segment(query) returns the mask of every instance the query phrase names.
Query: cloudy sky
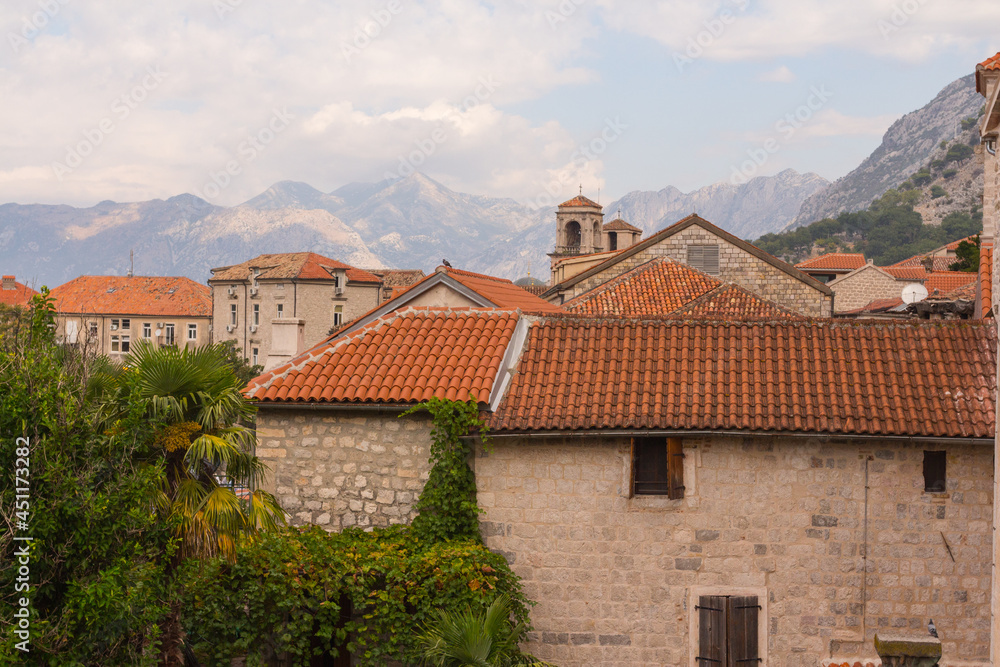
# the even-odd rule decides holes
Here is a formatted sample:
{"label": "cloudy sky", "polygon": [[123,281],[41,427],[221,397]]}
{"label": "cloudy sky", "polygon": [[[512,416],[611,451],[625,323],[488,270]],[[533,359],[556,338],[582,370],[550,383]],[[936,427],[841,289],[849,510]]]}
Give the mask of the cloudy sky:
{"label": "cloudy sky", "polygon": [[[0,202],[92,204],[102,200],[133,201],[193,192],[219,204],[238,204],[281,180],[304,181],[326,192],[351,181],[373,181],[418,169],[455,190],[534,201],[551,189],[569,195],[582,182],[585,192],[606,202],[629,191],[675,186],[686,190],[733,178],[733,169],[772,136],[780,147],[758,171],[767,175],[789,167],[836,179],[874,150],[892,120],[927,103],[939,90],[999,49],[1000,3],[990,0],[516,0],[477,2],[470,0],[282,0],[177,0],[149,4],[128,0],[6,0],[0,7],[0,89],[3,93],[0,163]],[[779,122],[798,112],[794,133]]]}

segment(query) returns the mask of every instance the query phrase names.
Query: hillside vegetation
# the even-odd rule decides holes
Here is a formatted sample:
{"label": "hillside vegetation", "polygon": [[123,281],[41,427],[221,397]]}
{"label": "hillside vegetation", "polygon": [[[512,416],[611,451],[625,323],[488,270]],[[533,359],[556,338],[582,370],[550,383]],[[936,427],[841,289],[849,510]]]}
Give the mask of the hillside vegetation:
{"label": "hillside vegetation", "polygon": [[957,141],[941,143],[929,162],[915,172],[897,188],[889,190],[871,204],[867,210],[826,218],[788,232],[764,235],[754,243],[771,254],[793,263],[827,252],[860,252],[880,266],[889,265],[915,255],[928,252],[946,244],[979,233],[982,229],[982,172],[975,118],[971,117],[962,122],[963,132]]}

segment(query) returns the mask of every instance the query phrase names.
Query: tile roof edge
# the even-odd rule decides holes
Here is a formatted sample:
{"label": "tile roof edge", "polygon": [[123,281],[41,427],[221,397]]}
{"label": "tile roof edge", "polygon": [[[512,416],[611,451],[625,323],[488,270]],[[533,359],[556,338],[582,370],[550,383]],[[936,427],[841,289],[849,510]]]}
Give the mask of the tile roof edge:
{"label": "tile roof edge", "polygon": [[571,435],[575,437],[605,437],[609,435],[624,435],[645,434],[691,436],[721,435],[753,437],[830,438],[865,441],[880,440],[920,442],[954,441],[987,446],[994,444],[994,437],[959,436],[943,435],[906,435],[854,433],[827,431],[796,431],[772,429],[696,429],[621,427],[593,427],[573,429],[567,428],[511,429],[490,425],[490,437],[507,437],[547,435],[553,437]]}
{"label": "tile roof edge", "polygon": [[[653,269],[655,264],[675,264],[720,284],[708,291],[713,291],[724,284],[720,279],[667,256],[660,256],[651,259],[618,275],[603,283],[599,284],[563,303],[564,309],[571,304],[584,303],[599,297],[604,293],[614,288],[645,271]],[[683,304],[678,310],[682,308],[689,304]]]}
{"label": "tile roof edge", "polygon": [[504,355],[500,362],[488,400],[488,404],[491,412],[495,412],[509,389],[512,379],[518,368],[525,348],[530,335],[531,326],[542,318],[526,314],[518,310],[518,319]]}
{"label": "tile roof edge", "polygon": [[[729,289],[735,289],[773,307],[777,310],[792,316],[796,319],[806,319],[801,315],[783,306],[772,300],[762,296],[743,286],[730,280],[729,282],[723,282],[716,287],[688,302],[670,313],[670,315],[679,315],[688,310],[692,310],[720,293]],[[747,321],[745,320],[733,320],[736,321]]]}

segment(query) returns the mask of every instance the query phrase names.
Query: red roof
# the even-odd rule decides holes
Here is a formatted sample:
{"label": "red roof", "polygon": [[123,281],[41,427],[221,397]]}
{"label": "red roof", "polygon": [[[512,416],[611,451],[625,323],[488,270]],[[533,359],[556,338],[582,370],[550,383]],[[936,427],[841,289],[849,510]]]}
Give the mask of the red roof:
{"label": "red roof", "polygon": [[964,322],[866,324],[825,321],[742,323],[563,318],[545,318],[533,324],[507,393],[488,422],[495,431],[566,431],[614,429],[817,433],[859,435],[992,438],[994,430],[997,339],[993,326]]}
{"label": "red roof", "polygon": [[666,258],[657,258],[637,267],[563,304],[565,311],[587,315],[615,315],[632,317],[665,315],[674,311],[721,285],[721,281],[679,262]]}
{"label": "red roof", "polygon": [[801,270],[822,269],[849,271],[860,268],[867,263],[862,253],[828,253],[796,264],[795,267]]}
{"label": "red roof", "polygon": [[617,218],[603,226],[603,231],[626,231],[640,233],[643,231],[639,228],[634,226],[619,218]]}
{"label": "red roof", "polygon": [[992,282],[993,260],[993,248],[991,244],[985,244],[981,247],[980,258],[980,268],[979,272],[981,303],[981,312],[984,317],[992,310]]}
{"label": "red roof", "polygon": [[[959,245],[964,242],[973,243],[974,245],[976,238],[980,235],[976,234],[965,238],[954,241],[946,245],[945,249],[949,251],[956,251]],[[948,258],[953,262],[958,260],[952,258]]]}
{"label": "red roof", "polygon": [[[946,271],[950,270],[950,266],[958,260],[954,257],[935,256],[931,258],[933,271]],[[929,256],[923,255],[918,255],[896,263],[886,268],[907,267],[925,268],[923,262]]]}
{"label": "red roof", "polygon": [[922,266],[918,267],[914,266],[890,266],[888,267],[879,267],[887,273],[894,277],[896,280],[907,281],[921,282],[927,279],[928,275],[926,271]]}
{"label": "red roof", "polygon": [[977,273],[952,271],[950,272],[936,272],[929,274],[924,284],[929,293],[933,294],[935,290],[940,294],[951,292],[961,287],[975,282],[977,278]]}
{"label": "red roof", "polygon": [[485,309],[407,309],[391,313],[355,332],[323,343],[288,363],[254,379],[246,389],[247,398],[267,402],[379,403],[409,404],[427,400],[432,397],[465,400],[471,395],[482,404],[488,401],[496,376],[519,317],[516,311]]}
{"label": "red roof", "polygon": [[[38,292],[15,280],[14,275],[4,275],[2,278],[5,288],[0,289],[0,303],[9,306],[19,306],[24,307],[28,306],[32,297],[38,293]],[[8,290],[6,286],[12,286]]]}
{"label": "red roof", "polygon": [[516,285],[510,280],[442,266],[435,271],[444,273],[501,308],[518,308],[526,312],[549,313],[560,313],[564,312],[562,307],[544,300],[521,287]]}
{"label": "red roof", "polygon": [[348,281],[364,283],[381,283],[379,277],[365,270],[356,268],[333,259],[311,252],[298,252],[299,253],[264,254],[240,264],[212,269],[213,275],[209,282],[220,281],[245,281],[252,278],[252,268],[260,269],[259,279],[290,279],[333,280],[332,269],[346,270]]}
{"label": "red roof", "polygon": [[586,197],[581,195],[579,195],[559,205],[560,208],[567,207],[588,207],[602,209],[601,205]]}
{"label": "red roof", "polygon": [[901,297],[878,298],[870,302],[863,307],[839,313],[840,316],[856,315],[868,313],[882,313],[905,304]]}
{"label": "red roof", "polygon": [[671,316],[689,319],[700,319],[749,320],[801,319],[803,318],[799,315],[773,302],[758,296],[738,285],[731,283],[727,283],[696,299],[692,302],[671,314]]}
{"label": "red roof", "polygon": [[999,53],[985,60],[976,67],[976,88],[977,92],[985,95],[986,92],[984,87],[981,82],[980,72],[984,70],[989,71],[1000,70],[1000,53]]}
{"label": "red roof", "polygon": [[55,305],[57,313],[191,317],[212,317],[212,300],[209,288],[185,277],[97,276],[81,276],[52,290],[51,295],[55,300]]}

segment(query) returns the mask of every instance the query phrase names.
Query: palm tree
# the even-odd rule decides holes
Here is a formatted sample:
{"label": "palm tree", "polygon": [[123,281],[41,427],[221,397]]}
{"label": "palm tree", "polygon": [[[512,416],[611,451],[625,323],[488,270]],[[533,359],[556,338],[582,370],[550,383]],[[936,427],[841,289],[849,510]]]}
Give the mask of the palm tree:
{"label": "palm tree", "polygon": [[[226,362],[225,350],[219,345],[209,345],[197,348],[155,347],[143,340],[133,346],[119,379],[118,406],[126,410],[130,400],[144,406],[148,418],[159,427],[154,443],[164,449],[165,475],[156,507],[174,526],[181,545],[177,558],[222,556],[232,561],[239,539],[261,530],[275,529],[284,522],[284,513],[274,495],[256,488],[266,471],[264,464],[254,455],[255,432],[242,424],[251,419],[255,410],[242,395],[243,384]],[[244,497],[236,493],[237,486],[253,490]],[[233,485],[219,483],[223,474]]]}
{"label": "palm tree", "polygon": [[431,667],[509,667],[522,666],[546,667],[546,663],[538,661],[530,655],[522,654],[517,645],[527,629],[523,623],[512,624],[510,618],[511,604],[507,594],[500,594],[481,615],[469,610],[457,613],[439,612],[437,622],[426,630],[420,639],[424,652],[424,663]]}

